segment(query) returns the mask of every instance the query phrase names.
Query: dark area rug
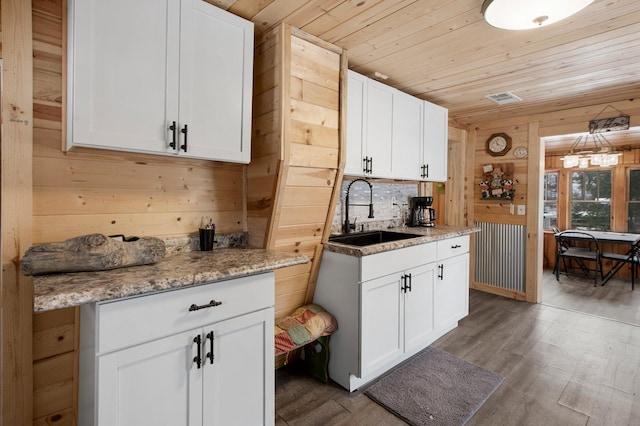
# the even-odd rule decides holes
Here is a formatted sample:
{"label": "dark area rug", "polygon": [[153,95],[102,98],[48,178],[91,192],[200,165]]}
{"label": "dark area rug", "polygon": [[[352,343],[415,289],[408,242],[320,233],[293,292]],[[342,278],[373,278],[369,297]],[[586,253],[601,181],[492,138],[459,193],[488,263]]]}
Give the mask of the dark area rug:
{"label": "dark area rug", "polygon": [[374,401],[412,425],[445,425],[458,426],[466,423],[498,387],[503,380],[502,376],[484,369],[460,359],[448,353],[434,348],[428,347],[367,388],[364,393]]}

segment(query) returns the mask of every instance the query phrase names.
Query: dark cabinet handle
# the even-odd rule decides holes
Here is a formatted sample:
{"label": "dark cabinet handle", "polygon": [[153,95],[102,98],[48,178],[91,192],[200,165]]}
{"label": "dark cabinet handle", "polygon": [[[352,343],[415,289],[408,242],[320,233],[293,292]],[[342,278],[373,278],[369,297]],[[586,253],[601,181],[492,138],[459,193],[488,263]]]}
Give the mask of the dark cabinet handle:
{"label": "dark cabinet handle", "polygon": [[205,356],[210,360],[210,364],[213,364],[214,360],[214,331],[209,331],[211,332],[207,333],[206,338],[210,340],[210,352]]}
{"label": "dark cabinet handle", "polygon": [[176,136],[177,126],[175,121],[173,121],[169,128],[172,132],[172,140],[169,144],[170,147],[175,150],[177,149],[176,146],[176,140],[177,134]]}
{"label": "dark cabinet handle", "polygon": [[373,159],[371,156],[369,159],[368,173],[371,174],[373,173]]}
{"label": "dark cabinet handle", "polygon": [[412,282],[412,278],[411,274],[405,274],[400,278],[401,282],[401,291],[404,293],[408,292],[407,291],[411,292],[412,290],[412,285],[411,287]]}
{"label": "dark cabinet handle", "polygon": [[452,245],[451,248],[454,249],[461,248],[462,246],[457,244],[456,245]]}
{"label": "dark cabinet handle", "polygon": [[368,157],[364,157],[363,160],[363,173],[368,173]]}
{"label": "dark cabinet handle", "polygon": [[197,355],[193,360],[196,364],[198,369],[202,368],[201,367],[202,362],[201,355],[201,335],[196,335],[198,336],[194,337],[193,342],[197,344]]}
{"label": "dark cabinet handle", "polygon": [[181,129],[181,133],[185,134],[184,135],[184,144],[180,146],[180,150],[181,149],[185,152],[187,152],[187,141],[188,129],[186,123],[184,127],[184,128]]}
{"label": "dark cabinet handle", "polygon": [[441,264],[439,265],[438,266],[438,267],[440,271],[438,275],[438,278],[441,280],[443,280],[443,272],[444,266],[445,265]]}
{"label": "dark cabinet handle", "polygon": [[220,306],[223,303],[215,300],[211,300],[208,304],[203,305],[199,305],[193,304],[189,307],[189,311],[195,311],[212,307]]}
{"label": "dark cabinet handle", "polygon": [[423,164],[421,167],[421,178],[425,178],[426,176],[426,165]]}

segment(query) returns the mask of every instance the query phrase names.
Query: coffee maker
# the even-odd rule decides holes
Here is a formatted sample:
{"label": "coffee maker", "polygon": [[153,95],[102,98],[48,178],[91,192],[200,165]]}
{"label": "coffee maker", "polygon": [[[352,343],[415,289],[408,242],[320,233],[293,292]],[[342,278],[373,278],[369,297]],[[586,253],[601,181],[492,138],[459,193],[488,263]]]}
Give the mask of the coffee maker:
{"label": "coffee maker", "polygon": [[416,227],[435,227],[436,214],[435,210],[431,206],[433,203],[433,197],[429,196],[425,196],[423,197],[412,197],[410,204],[411,208],[410,212],[409,225]]}

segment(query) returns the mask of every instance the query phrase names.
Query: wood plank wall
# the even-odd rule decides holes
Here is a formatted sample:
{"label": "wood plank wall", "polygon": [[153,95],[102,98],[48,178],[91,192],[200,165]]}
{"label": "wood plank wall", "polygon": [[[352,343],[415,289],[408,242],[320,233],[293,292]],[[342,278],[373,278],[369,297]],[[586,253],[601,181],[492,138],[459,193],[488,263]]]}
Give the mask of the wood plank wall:
{"label": "wood plank wall", "polygon": [[[469,139],[466,154],[467,166],[466,170],[467,184],[465,191],[465,198],[468,211],[469,224],[478,221],[527,225],[527,260],[526,293],[507,292],[492,286],[472,281],[472,288],[534,302],[539,301],[538,285],[542,271],[543,258],[548,255],[547,250],[542,247],[544,236],[541,227],[542,206],[539,197],[542,178],[545,168],[545,153],[540,137],[580,133],[588,131],[588,122],[606,108],[610,106],[631,116],[631,123],[640,123],[640,100],[633,99],[607,104],[598,104],[587,107],[564,110],[534,115],[509,118],[482,123],[477,123],[468,127]],[[481,199],[478,184],[483,179],[482,166],[489,163],[495,164],[507,162],[512,163],[514,168],[514,177],[517,181],[515,204],[525,204],[526,216],[510,215],[510,203],[503,201],[489,201]],[[504,157],[491,157],[485,153],[485,143],[490,134],[504,132],[512,137],[512,150]],[[523,146],[528,148],[529,156],[525,159],[519,160],[512,156],[513,148]],[[637,154],[627,152],[623,161],[630,164],[640,164]]]}
{"label": "wood plank wall", "polygon": [[[246,230],[246,215],[244,207],[245,166],[200,160],[192,160],[100,150],[76,149],[66,153],[62,151],[66,125],[66,0],[34,0],[33,5],[33,86],[34,115],[33,146],[33,243],[59,241],[82,234],[95,233],[169,237],[195,235],[203,215],[213,216],[218,232],[238,232]],[[34,315],[34,350],[34,424],[75,425],[77,390],[77,308],[71,308]]]}
{"label": "wood plank wall", "polygon": [[254,108],[252,150],[252,162],[248,168],[248,194],[247,198],[249,241],[253,245],[306,255],[310,259],[310,263],[276,271],[276,319],[284,316],[313,298],[313,278],[322,248],[321,244],[327,225],[330,227],[335,199],[341,179],[341,76],[346,65],[340,49],[284,24],[261,36],[256,42],[254,73]]}
{"label": "wood plank wall", "polygon": [[32,5],[30,1],[16,0],[3,0],[1,4],[2,80],[1,112],[2,132],[0,139],[0,211],[2,272],[0,279],[0,424],[8,426],[29,424],[32,418],[33,406],[33,388],[32,346],[29,337],[32,333],[33,289],[31,278],[20,275],[19,260],[25,250],[30,246],[32,226],[30,216],[32,209],[31,182],[32,142],[33,137],[32,54]]}

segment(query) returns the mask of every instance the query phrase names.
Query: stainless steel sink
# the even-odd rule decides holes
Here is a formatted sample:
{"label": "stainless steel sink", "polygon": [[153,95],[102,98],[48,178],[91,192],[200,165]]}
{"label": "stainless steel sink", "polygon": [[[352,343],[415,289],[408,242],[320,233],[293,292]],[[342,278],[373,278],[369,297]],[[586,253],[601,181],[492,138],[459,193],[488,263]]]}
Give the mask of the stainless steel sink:
{"label": "stainless steel sink", "polygon": [[380,231],[373,231],[353,233],[337,235],[329,237],[329,242],[333,242],[348,245],[361,246],[359,247],[389,242],[421,237],[423,235],[378,230]]}

